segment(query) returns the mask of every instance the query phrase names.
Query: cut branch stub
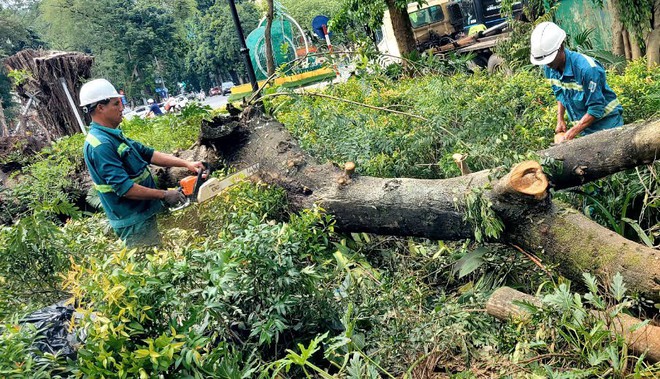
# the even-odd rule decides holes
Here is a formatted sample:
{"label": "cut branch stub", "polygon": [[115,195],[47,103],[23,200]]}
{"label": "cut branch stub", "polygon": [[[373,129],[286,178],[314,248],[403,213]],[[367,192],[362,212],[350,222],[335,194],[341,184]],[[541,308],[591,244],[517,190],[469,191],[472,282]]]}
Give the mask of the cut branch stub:
{"label": "cut branch stub", "polygon": [[459,168],[461,172],[461,175],[466,175],[471,173],[470,169],[465,161],[467,157],[467,154],[456,153],[452,155],[452,158]]}
{"label": "cut branch stub", "polygon": [[344,168],[346,176],[350,178],[351,175],[353,174],[356,167],[355,163],[353,162],[346,162],[344,166]]}

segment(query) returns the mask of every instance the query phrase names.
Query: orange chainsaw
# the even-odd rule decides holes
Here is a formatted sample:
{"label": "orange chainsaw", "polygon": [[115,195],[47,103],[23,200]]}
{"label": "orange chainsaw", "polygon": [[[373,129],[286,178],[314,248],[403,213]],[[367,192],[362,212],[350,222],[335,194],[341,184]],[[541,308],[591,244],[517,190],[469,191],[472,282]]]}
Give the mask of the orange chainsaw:
{"label": "orange chainsaw", "polygon": [[170,211],[176,211],[184,208],[190,205],[194,202],[202,203],[219,194],[226,188],[238,183],[238,182],[255,174],[259,168],[259,164],[253,165],[221,180],[214,178],[209,178],[210,172],[209,166],[207,162],[202,162],[205,170],[201,170],[196,176],[188,176],[180,180],[178,190],[182,192],[186,198],[186,201],[179,205],[170,209]]}

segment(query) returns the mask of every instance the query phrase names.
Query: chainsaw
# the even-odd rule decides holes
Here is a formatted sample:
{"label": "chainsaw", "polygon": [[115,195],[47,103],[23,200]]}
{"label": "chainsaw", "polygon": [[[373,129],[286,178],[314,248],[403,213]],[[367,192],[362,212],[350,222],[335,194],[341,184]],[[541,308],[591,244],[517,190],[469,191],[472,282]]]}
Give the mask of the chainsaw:
{"label": "chainsaw", "polygon": [[178,190],[182,192],[187,200],[178,205],[168,209],[171,211],[176,211],[190,206],[193,202],[202,203],[218,195],[225,189],[236,184],[245,179],[253,175],[258,171],[259,167],[258,163],[231,175],[221,180],[214,178],[209,179],[210,171],[209,166],[207,162],[203,162],[204,169],[199,171],[196,176],[188,176],[180,180]]}

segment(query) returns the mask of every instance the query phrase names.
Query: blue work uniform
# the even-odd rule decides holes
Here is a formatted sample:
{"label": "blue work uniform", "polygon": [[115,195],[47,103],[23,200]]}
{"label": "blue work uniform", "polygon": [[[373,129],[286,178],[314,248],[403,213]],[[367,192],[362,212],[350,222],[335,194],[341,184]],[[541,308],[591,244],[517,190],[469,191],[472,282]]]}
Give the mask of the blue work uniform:
{"label": "blue work uniform", "polygon": [[154,103],[150,105],[149,109],[155,116],[159,116],[163,115],[163,113],[158,104],[156,103]]}
{"label": "blue work uniform", "polygon": [[85,162],[95,187],[99,194],[102,205],[112,227],[123,240],[128,242],[128,238],[131,234],[141,230],[141,224],[155,225],[155,216],[162,208],[161,200],[134,200],[123,197],[135,183],[150,188],[157,188],[148,167],[155,150],[145,146],[124,136],[120,129],[114,129],[102,126],[92,121],[83,149]]}
{"label": "blue work uniform", "polygon": [[601,65],[591,57],[564,49],[566,58],[565,66],[562,74],[546,65],[544,69],[545,76],[551,84],[555,97],[566,109],[570,121],[575,124],[587,113],[596,118],[594,122],[580,134],[585,135],[623,125],[623,109],[615,94],[607,84],[605,71]]}

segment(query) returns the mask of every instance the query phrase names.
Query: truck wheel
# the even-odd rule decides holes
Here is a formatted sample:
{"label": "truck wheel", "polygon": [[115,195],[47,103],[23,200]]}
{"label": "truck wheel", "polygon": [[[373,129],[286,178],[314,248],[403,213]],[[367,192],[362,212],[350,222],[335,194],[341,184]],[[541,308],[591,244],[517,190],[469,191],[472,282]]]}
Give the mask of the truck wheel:
{"label": "truck wheel", "polygon": [[508,74],[512,73],[511,72],[510,68],[507,68],[504,64],[505,60],[496,54],[492,54],[489,58],[487,64],[487,71],[491,74],[497,71],[502,71],[502,70]]}

